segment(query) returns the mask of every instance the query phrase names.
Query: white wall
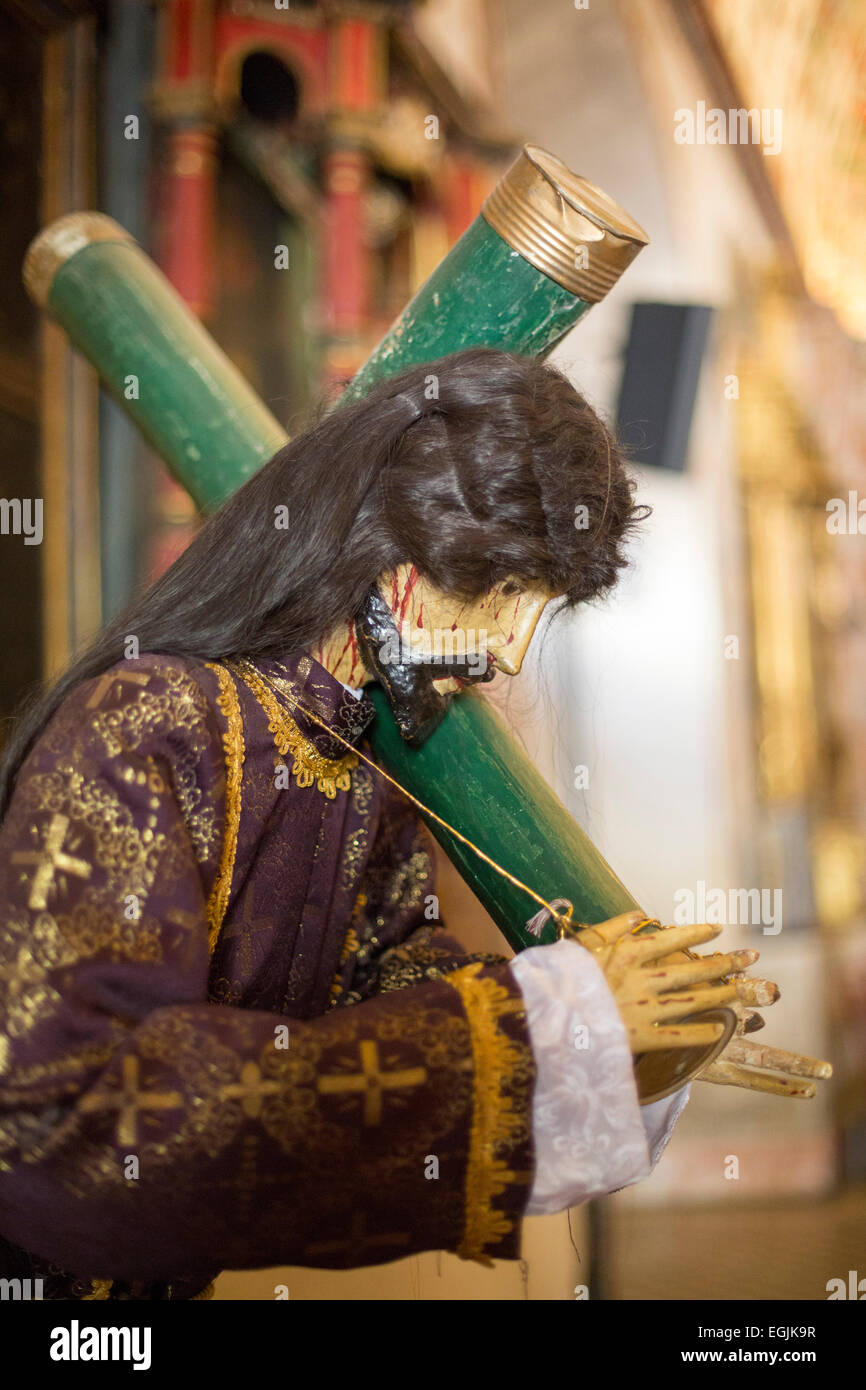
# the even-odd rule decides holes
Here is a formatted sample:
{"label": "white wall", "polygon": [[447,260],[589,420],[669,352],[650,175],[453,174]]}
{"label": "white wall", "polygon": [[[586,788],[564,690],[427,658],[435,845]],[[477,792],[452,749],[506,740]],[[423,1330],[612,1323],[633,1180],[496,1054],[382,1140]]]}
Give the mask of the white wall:
{"label": "white wall", "polygon": [[[602,607],[585,609],[550,634],[523,693],[508,700],[525,740],[554,786],[620,876],[648,910],[670,921],[677,887],[753,885],[755,776],[750,698],[749,621],[736,476],[736,403],[724,398],[724,378],[735,369],[736,318],[743,293],[743,269],[761,266],[772,250],[730,148],[675,145],[673,112],[711,97],[670,17],[669,6],[647,0],[600,3],[578,11],[558,0],[504,0],[506,51],[504,101],[509,124],[600,185],[646,228],[652,240],[605,302],[595,307],[552,357],[603,412],[614,413],[631,301],[642,299],[706,303],[720,310],[704,365],[685,476],[639,468],[639,498],[655,509],[632,551],[634,566]],[[755,1159],[739,1191],[761,1192],[770,1168],[766,1144],[786,1136],[801,1160],[789,1170],[791,1187],[819,1187],[829,1165],[824,1105],[803,1105],[700,1085],[659,1172],[628,1200],[719,1193],[717,1150],[736,1142]],[[767,1018],[766,1040],[823,1056],[818,943],[804,938],[774,941],[730,927],[715,948],[755,945],[763,951],[763,967],[783,985],[783,1000]],[[581,762],[591,768],[588,791],[573,790],[573,768]],[[545,722],[545,699],[531,700],[532,679],[548,694],[558,716]],[[740,661],[725,660],[724,638],[740,637]],[[775,1191],[782,1191],[786,1174],[775,1173]]]}

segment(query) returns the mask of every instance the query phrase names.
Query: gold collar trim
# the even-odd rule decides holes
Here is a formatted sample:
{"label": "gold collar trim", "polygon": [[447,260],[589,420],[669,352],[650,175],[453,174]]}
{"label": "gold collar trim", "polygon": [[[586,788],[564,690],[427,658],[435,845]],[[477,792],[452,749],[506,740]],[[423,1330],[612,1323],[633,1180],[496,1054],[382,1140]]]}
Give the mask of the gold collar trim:
{"label": "gold collar trim", "polygon": [[347,791],[352,787],[350,773],[358,764],[358,754],[349,753],[339,759],[329,759],[323,756],[316,747],[301,731],[294,719],[280,703],[274,690],[255,667],[248,660],[229,664],[249,688],[268,718],[268,728],[274,736],[275,745],[281,756],[292,755],[293,763],[291,770],[299,787],[308,787],[315,784],[326,797],[333,800],[338,790]]}

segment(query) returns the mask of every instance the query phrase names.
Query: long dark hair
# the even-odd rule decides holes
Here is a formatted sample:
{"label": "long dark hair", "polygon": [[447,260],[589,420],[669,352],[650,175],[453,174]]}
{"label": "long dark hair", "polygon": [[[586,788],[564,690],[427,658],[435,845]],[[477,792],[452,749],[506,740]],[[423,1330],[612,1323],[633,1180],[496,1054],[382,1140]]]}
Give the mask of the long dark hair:
{"label": "long dark hair", "polygon": [[622,541],[643,510],[633,504],[633,488],[613,439],[600,418],[560,372],[537,359],[475,347],[411,368],[380,383],[361,401],[337,407],[286,445],[205,522],[195,539],[163,576],[108,625],[56,683],[27,707],[5,749],[0,770],[0,817],[5,813],[18,770],[39,733],[73,687],[122,660],[126,638],[135,636],[140,652],[170,653],[202,660],[277,657],[310,645],[357,612],[379,574],[409,560],[438,587],[463,599],[476,598],[507,577],[543,582],[570,606],[611,588],[626,560]]}

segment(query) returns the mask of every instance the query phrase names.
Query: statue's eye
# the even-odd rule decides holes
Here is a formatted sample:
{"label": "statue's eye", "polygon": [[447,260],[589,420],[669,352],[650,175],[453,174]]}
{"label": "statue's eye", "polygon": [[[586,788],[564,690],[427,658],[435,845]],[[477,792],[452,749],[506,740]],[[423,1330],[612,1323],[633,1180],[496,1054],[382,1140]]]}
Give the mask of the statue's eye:
{"label": "statue's eye", "polygon": [[514,581],[506,581],[501,587],[500,593],[505,597],[515,596],[522,593],[522,586],[518,583]]}

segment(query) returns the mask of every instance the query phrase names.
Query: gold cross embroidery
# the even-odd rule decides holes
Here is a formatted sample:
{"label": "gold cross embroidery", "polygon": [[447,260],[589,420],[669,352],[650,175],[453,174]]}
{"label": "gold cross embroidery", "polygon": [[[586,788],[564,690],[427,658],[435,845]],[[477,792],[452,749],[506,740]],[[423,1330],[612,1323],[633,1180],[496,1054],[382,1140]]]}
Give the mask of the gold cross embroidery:
{"label": "gold cross embroidery", "polygon": [[277,1093],[283,1089],[283,1082],[276,1080],[267,1081],[263,1079],[258,1063],[248,1060],[242,1067],[240,1082],[225,1085],[220,1090],[220,1098],[233,1099],[241,1099],[244,1112],[249,1118],[256,1118],[260,1115],[264,1095]]}
{"label": "gold cross embroidery", "polygon": [[335,1253],[340,1250],[345,1250],[356,1256],[362,1256],[366,1247],[378,1244],[393,1244],[406,1245],[409,1238],[407,1234],[393,1233],[372,1234],[368,1235],[366,1229],[366,1214],[357,1210],[352,1217],[350,1233],[347,1238],[314,1243],[306,1247],[305,1254],[318,1254]]}
{"label": "gold cross embroidery", "polygon": [[107,672],[101,678],[87,701],[86,708],[91,709],[97,707],[108,692],[115,684],[126,682],[144,686],[149,683],[150,677],[139,673],[129,672]]}
{"label": "gold cross embroidery", "polygon": [[109,1108],[118,1109],[117,1144],[123,1148],[137,1144],[137,1114],[140,1109],[161,1110],[181,1107],[184,1099],[179,1092],[157,1093],[138,1090],[139,1062],[138,1056],[128,1055],[123,1058],[121,1089],[84,1096],[80,1103],[80,1109],[85,1112],[94,1112]]}
{"label": "gold cross embroidery", "polygon": [[21,851],[11,854],[12,863],[34,864],[38,866],[32,885],[28,905],[32,909],[43,911],[47,908],[47,894],[54,882],[55,873],[59,870],[85,879],[90,877],[91,865],[64,852],[62,848],[69,826],[69,818],[55,813],[47,829],[43,849],[35,851]]}
{"label": "gold cross embroidery", "polygon": [[360,1053],[361,1073],[351,1075],[328,1075],[320,1077],[317,1084],[320,1092],[326,1094],[356,1092],[364,1094],[364,1126],[375,1126],[381,1122],[383,1107],[383,1094],[385,1090],[401,1089],[422,1084],[427,1078],[426,1068],[418,1067],[384,1073],[379,1069],[378,1046],[374,1040],[360,1040]]}

